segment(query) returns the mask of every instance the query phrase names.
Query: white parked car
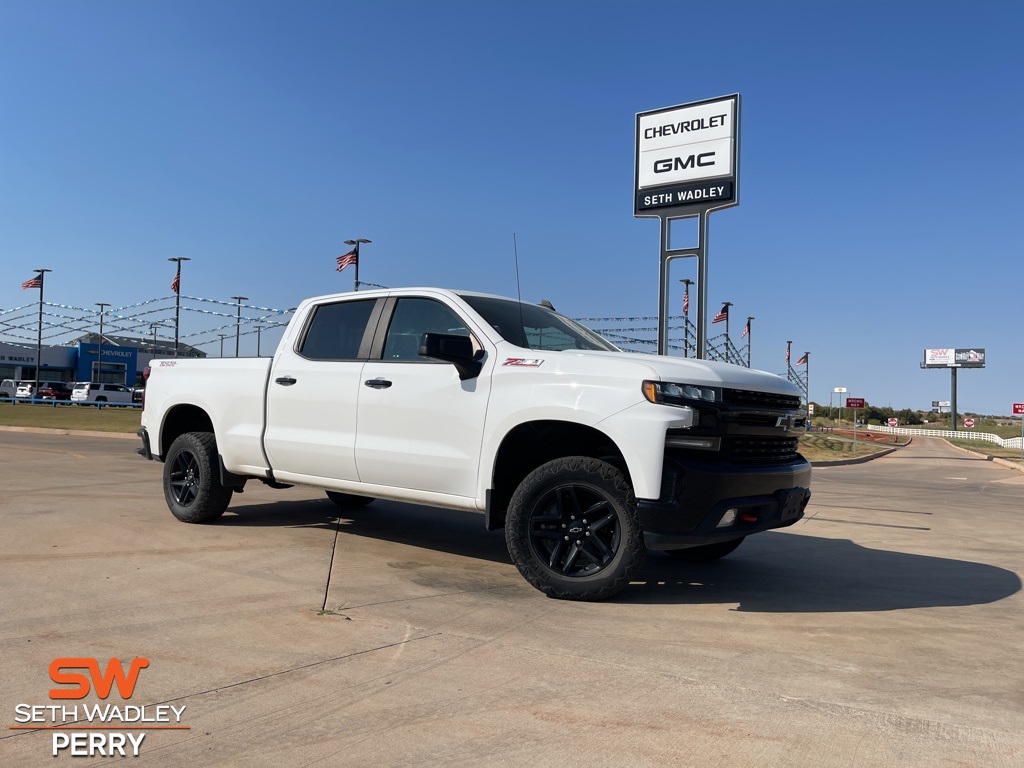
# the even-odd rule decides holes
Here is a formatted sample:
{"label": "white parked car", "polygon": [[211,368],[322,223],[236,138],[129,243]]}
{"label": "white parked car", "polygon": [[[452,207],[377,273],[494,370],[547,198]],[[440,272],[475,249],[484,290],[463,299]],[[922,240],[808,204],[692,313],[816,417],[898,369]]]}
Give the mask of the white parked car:
{"label": "white parked car", "polygon": [[3,379],[0,383],[0,398],[15,398],[18,386],[18,381],[11,379]]}
{"label": "white parked car", "polygon": [[75,384],[71,396],[71,402],[81,402],[97,403],[106,402],[120,404],[132,404],[132,394],[129,388],[122,385],[106,383],[99,383],[81,382]]}

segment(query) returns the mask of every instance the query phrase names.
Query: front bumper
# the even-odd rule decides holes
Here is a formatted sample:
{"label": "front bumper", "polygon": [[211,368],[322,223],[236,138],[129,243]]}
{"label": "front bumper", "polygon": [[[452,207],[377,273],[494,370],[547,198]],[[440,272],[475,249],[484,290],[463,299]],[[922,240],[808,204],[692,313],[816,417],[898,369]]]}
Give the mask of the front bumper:
{"label": "front bumper", "polygon": [[[810,497],[811,465],[801,457],[782,466],[763,467],[740,465],[729,462],[703,462],[675,459],[667,455],[665,460],[662,498],[656,501],[639,500],[638,505],[639,522],[648,548],[667,550],[688,548],[730,540],[771,529],[789,526],[801,519]],[[730,510],[735,510],[735,520],[727,525],[719,525]]]}

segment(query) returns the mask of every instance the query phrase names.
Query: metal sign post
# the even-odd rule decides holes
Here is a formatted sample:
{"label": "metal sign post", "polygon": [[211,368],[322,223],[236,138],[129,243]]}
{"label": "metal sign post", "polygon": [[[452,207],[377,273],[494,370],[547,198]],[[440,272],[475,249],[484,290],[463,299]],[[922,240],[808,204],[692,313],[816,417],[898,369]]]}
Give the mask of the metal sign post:
{"label": "metal sign post", "polygon": [[846,407],[853,410],[853,453],[856,454],[857,427],[858,417],[858,410],[864,408],[866,404],[864,398],[846,397]]}
{"label": "metal sign post", "polygon": [[1021,415],[1022,426],[1021,435],[1022,439],[1021,458],[1024,459],[1024,403],[1014,403],[1012,409],[1013,415]]}
{"label": "metal sign post", "polygon": [[[708,216],[713,211],[738,205],[739,93],[730,96],[637,113],[634,198],[634,216],[660,218],[661,224],[659,287],[658,354],[666,355],[668,344],[669,291],[670,262],[677,258],[696,257],[698,261],[696,343],[696,358],[706,358],[708,277],[707,246]],[[698,217],[698,244],[693,247],[674,249],[670,248],[670,229],[672,220]]]}

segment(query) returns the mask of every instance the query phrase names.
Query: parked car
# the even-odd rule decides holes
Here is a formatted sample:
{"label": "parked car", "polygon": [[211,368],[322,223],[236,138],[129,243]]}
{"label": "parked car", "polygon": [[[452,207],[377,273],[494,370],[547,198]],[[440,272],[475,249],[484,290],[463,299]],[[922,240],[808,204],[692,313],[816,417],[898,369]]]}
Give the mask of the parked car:
{"label": "parked car", "polygon": [[144,399],[145,387],[133,387],[132,390],[132,402],[137,403],[143,403]]}
{"label": "parked car", "polygon": [[70,398],[72,402],[82,402],[99,403],[106,402],[118,404],[132,404],[132,394],[129,388],[122,385],[106,383],[99,383],[81,382],[74,385]]}
{"label": "parked car", "polygon": [[15,398],[18,384],[17,380],[9,379],[3,379],[0,383],[0,398]]}
{"label": "parked car", "polygon": [[60,382],[44,382],[44,385],[37,390],[36,397],[40,399],[47,400],[65,401],[69,400],[72,392],[71,384]]}
{"label": "parked car", "polygon": [[[37,389],[35,380],[25,380],[19,382],[15,397],[20,398],[30,398],[37,397]],[[63,382],[55,381],[41,381],[39,389],[61,389],[66,386]]]}

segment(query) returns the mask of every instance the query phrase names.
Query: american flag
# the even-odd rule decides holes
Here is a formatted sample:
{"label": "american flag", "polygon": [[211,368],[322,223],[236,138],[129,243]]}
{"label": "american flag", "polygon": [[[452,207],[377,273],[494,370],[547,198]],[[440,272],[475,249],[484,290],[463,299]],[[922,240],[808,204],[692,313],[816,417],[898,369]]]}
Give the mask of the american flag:
{"label": "american flag", "polygon": [[787,346],[786,361],[788,363],[789,363],[791,359],[791,353],[789,348]]}
{"label": "american flag", "polygon": [[683,313],[688,314],[690,304],[689,295],[688,291],[685,291],[683,299]]}
{"label": "american flag", "polygon": [[358,264],[358,246],[351,251],[341,256],[337,257],[337,266],[336,271],[342,271],[348,266]]}
{"label": "american flag", "polygon": [[808,359],[808,354],[810,353],[806,353],[796,361],[795,365],[802,365],[807,363]]}
{"label": "american flag", "polygon": [[179,263],[175,276],[172,281],[171,286],[171,290],[176,294],[180,292],[180,263]]}
{"label": "american flag", "polygon": [[749,334],[750,330],[750,321],[748,320],[745,326],[741,335],[741,339]]}
{"label": "american flag", "polygon": [[43,284],[42,275],[36,275],[36,276],[22,283],[22,289],[24,290],[32,288],[42,288]]}
{"label": "american flag", "polygon": [[722,322],[728,319],[729,304],[724,304],[721,310],[715,317],[712,322],[717,323]]}

